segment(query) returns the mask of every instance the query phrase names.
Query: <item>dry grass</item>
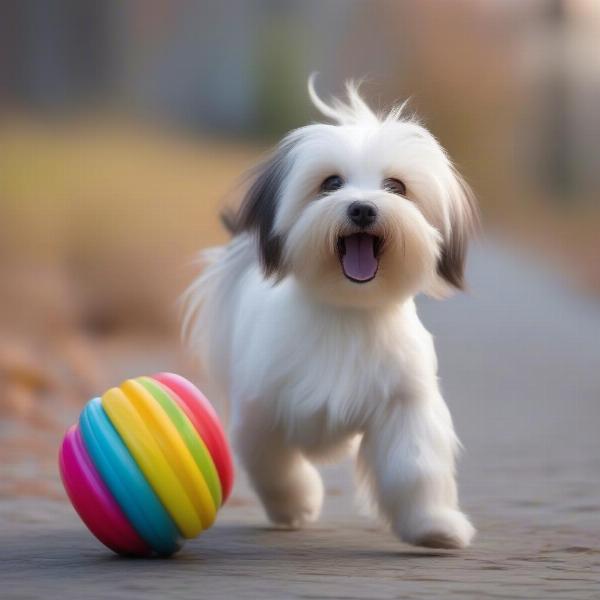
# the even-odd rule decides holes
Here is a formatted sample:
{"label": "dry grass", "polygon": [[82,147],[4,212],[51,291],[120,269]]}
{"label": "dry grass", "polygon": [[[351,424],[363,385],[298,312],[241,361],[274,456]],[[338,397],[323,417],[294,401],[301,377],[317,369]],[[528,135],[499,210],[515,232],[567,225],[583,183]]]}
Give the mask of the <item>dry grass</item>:
{"label": "dry grass", "polygon": [[67,124],[34,124],[13,119],[5,125],[1,134],[0,175],[0,216],[5,230],[0,248],[0,268],[10,271],[9,278],[16,281],[14,309],[18,309],[23,292],[30,298],[33,290],[27,289],[27,271],[34,270],[31,277],[38,289],[40,280],[51,297],[55,312],[62,303],[65,313],[61,318],[78,321],[93,328],[145,327],[154,328],[169,326],[168,307],[183,282],[185,265],[195,250],[224,238],[217,222],[218,206],[232,188],[232,184],[256,157],[256,148],[214,141],[192,143],[158,131],[141,130],[128,123],[90,121]]}

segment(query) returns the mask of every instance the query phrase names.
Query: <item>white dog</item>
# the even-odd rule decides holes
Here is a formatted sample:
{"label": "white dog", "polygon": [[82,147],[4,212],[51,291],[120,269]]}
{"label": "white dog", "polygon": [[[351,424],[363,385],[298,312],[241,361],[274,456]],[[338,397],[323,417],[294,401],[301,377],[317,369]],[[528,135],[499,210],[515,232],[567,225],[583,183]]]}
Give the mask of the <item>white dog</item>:
{"label": "white dog", "polygon": [[309,93],[315,106],[336,124],[312,124],[289,133],[259,170],[237,214],[224,218],[234,235],[229,245],[206,251],[207,269],[188,291],[184,328],[209,373],[231,401],[232,435],[237,453],[272,522],[293,527],[318,519],[323,499],[323,483],[312,460],[335,456],[358,445],[358,469],[381,513],[402,541],[427,547],[460,548],[469,545],[475,530],[459,508],[455,478],[455,456],[459,445],[448,409],[438,389],[436,357],[432,338],[418,318],[413,299],[420,292],[438,296],[462,286],[466,242],[477,214],[469,191],[436,139],[413,118],[405,118],[400,107],[383,116],[375,115],[361,98],[355,85],[347,84],[348,101],[326,104],[316,94],[310,80]]}

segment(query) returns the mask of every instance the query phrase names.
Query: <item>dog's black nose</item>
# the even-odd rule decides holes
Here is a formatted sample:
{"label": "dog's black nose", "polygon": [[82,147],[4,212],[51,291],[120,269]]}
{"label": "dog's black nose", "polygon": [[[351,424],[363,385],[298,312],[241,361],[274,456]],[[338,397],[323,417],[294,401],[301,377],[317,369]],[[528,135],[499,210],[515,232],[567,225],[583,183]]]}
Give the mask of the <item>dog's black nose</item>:
{"label": "dog's black nose", "polygon": [[364,228],[374,223],[377,217],[377,208],[372,202],[355,201],[350,204],[347,211],[348,216],[353,223],[358,226]]}

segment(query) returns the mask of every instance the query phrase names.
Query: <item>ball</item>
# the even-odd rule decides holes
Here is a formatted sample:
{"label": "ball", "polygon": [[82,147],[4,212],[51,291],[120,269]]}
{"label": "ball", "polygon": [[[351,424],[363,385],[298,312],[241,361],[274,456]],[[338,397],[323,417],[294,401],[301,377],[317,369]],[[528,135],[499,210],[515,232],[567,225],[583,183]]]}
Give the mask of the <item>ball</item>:
{"label": "ball", "polygon": [[144,556],[171,555],[180,549],[185,539],[194,538],[214,523],[218,511],[230,494],[234,477],[232,457],[226,437],[216,412],[201,392],[185,378],[171,373],[160,373],[152,376],[129,379],[88,402],[81,413],[78,424],[69,428],[62,442],[59,455],[59,468],[64,487],[75,509],[89,530],[106,546],[118,554]]}

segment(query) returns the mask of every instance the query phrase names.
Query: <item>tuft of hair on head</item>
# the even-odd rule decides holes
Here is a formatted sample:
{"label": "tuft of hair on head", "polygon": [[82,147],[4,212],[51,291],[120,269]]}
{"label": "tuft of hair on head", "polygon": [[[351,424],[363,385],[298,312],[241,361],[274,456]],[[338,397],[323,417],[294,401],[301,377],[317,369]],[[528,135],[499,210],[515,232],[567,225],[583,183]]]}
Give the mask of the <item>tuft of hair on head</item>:
{"label": "tuft of hair on head", "polygon": [[379,123],[399,120],[404,117],[404,113],[408,100],[396,105],[386,114],[378,114],[371,109],[361,96],[360,89],[363,81],[347,80],[345,85],[347,100],[343,101],[338,98],[333,98],[330,104],[326,103],[317,93],[315,89],[315,81],[318,73],[312,72],[308,80],[308,92],[312,103],[324,116],[341,125],[369,124],[374,125]]}

